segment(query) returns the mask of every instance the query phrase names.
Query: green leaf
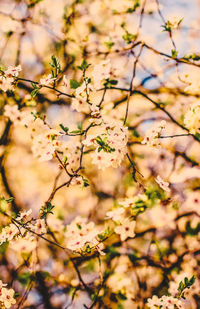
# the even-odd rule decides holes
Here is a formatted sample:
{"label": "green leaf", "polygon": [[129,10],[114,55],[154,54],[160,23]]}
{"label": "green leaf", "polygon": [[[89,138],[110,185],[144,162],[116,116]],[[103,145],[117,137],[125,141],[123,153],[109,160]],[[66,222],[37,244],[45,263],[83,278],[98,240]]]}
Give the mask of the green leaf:
{"label": "green leaf", "polygon": [[200,142],[200,134],[198,132],[197,134],[196,132],[195,136]]}
{"label": "green leaf", "polygon": [[34,89],[38,89],[38,88],[37,84],[36,84],[32,82],[31,83],[31,84]]}
{"label": "green leaf", "polygon": [[109,225],[101,234],[98,234],[98,238],[102,241],[106,239],[110,234],[111,233]]}
{"label": "green leaf", "polygon": [[70,134],[72,133],[73,134],[78,134],[82,132],[81,130],[73,130],[75,131],[71,131]]}
{"label": "green leaf", "polygon": [[138,132],[134,127],[132,130],[131,128],[132,134],[133,136],[138,138],[140,136]]}
{"label": "green leaf", "polygon": [[107,256],[108,260],[112,260],[113,258],[118,257],[121,255],[119,251],[117,251],[117,249],[113,246],[109,246],[111,247],[107,247],[105,251],[106,253],[106,258]]}
{"label": "green leaf", "polygon": [[15,291],[14,296],[15,299],[20,296],[20,293],[16,292]]}
{"label": "green leaf", "polygon": [[104,43],[109,50],[111,50],[111,49],[114,45],[115,43],[110,40],[111,41],[104,42]]}
{"label": "green leaf", "polygon": [[49,272],[45,271],[41,271],[40,273],[44,279],[50,278],[51,276],[51,274]]}
{"label": "green leaf", "polygon": [[18,278],[18,280],[23,286],[27,286],[31,279],[32,280],[33,280],[33,276],[31,272],[26,272],[19,274],[17,280]]}
{"label": "green leaf", "polygon": [[171,32],[172,30],[172,26],[170,22],[168,21],[164,24],[166,25],[162,25],[163,29],[163,31]]}
{"label": "green leaf", "polygon": [[184,283],[181,281],[179,284],[178,291],[182,291],[184,288]]}
{"label": "green leaf", "polygon": [[148,202],[153,206],[157,201],[163,199],[165,195],[164,191],[160,190],[161,189],[153,186],[150,186],[146,188],[148,189],[146,190],[145,195],[147,195],[148,199]]}
{"label": "green leaf", "polygon": [[70,88],[75,89],[79,87],[80,87],[81,83],[82,82],[79,82],[73,79],[70,79]]}
{"label": "green leaf", "polygon": [[34,6],[44,0],[31,0],[29,4],[28,3],[28,8],[33,8]]}
{"label": "green leaf", "polygon": [[128,299],[127,298],[123,293],[119,292],[118,291],[118,295],[117,295],[119,299],[124,300]]}
{"label": "green leaf", "polygon": [[52,69],[51,72],[52,78],[57,77],[58,74],[62,72],[61,69],[60,62],[59,60],[56,56],[52,55],[51,58],[50,66],[55,70],[53,71]]}
{"label": "green leaf", "polygon": [[88,187],[89,185],[89,183],[87,179],[83,178],[83,185],[84,187]]}
{"label": "green leaf", "polygon": [[117,85],[118,81],[116,80],[109,80],[109,83],[112,85]]}
{"label": "green leaf", "polygon": [[90,63],[89,65],[85,59],[84,59],[81,64],[81,65],[77,67],[82,71],[86,71],[86,70],[90,65]]}
{"label": "green leaf", "polygon": [[33,91],[32,89],[31,96],[33,98],[38,94],[39,90],[39,88],[35,88]]}
{"label": "green leaf", "polygon": [[[171,21],[169,20],[165,23],[166,24],[161,26],[165,29],[163,31],[171,32],[173,28],[174,28],[173,23],[169,22]],[[177,24],[178,27],[181,23],[183,19],[183,18],[179,20]]]}
{"label": "green leaf", "polygon": [[91,294],[90,297],[93,302],[96,298],[96,294],[94,293],[95,294]]}
{"label": "green leaf", "polygon": [[196,236],[200,231],[200,223],[197,224],[196,227],[192,228],[190,222],[187,222],[185,227],[186,229],[186,234],[193,236]]}
{"label": "green leaf", "polygon": [[173,49],[172,48],[171,53],[172,58],[176,58],[178,54],[178,51],[177,51]]}
{"label": "green leaf", "polygon": [[140,5],[140,0],[134,0],[134,6],[132,8],[128,8],[126,12],[128,13],[132,13],[136,11],[136,10]]}
{"label": "green leaf", "polygon": [[41,209],[41,217],[42,219],[46,218],[48,214],[53,214],[52,210],[55,206],[50,203],[50,202],[47,202],[46,205],[44,205]]}
{"label": "green leaf", "polygon": [[64,126],[61,124],[59,124],[59,125],[64,132],[67,133],[69,130],[69,128]]}
{"label": "green leaf", "polygon": [[86,250],[84,250],[88,253],[91,253],[91,249],[89,244],[86,245]]}
{"label": "green leaf", "polygon": [[103,140],[101,136],[97,136],[95,139],[97,143],[100,147],[98,148],[98,152],[100,152],[102,150],[106,152],[114,152],[115,150],[116,149],[112,148],[107,144],[105,139],[104,138]]}
{"label": "green leaf", "polygon": [[190,285],[193,285],[196,279],[197,278],[193,275],[190,280],[189,283],[190,281]]}
{"label": "green leaf", "polygon": [[127,44],[129,44],[133,42],[136,38],[136,35],[132,34],[127,31],[126,30],[126,35],[125,33],[122,37]]}
{"label": "green leaf", "polygon": [[0,254],[3,255],[4,255],[9,245],[9,243],[10,242],[6,241],[0,245]]}
{"label": "green leaf", "polygon": [[11,203],[14,199],[14,197],[9,197],[11,198],[5,199],[7,203]]}
{"label": "green leaf", "polygon": [[51,77],[52,79],[56,77],[53,70],[51,70]]}
{"label": "green leaf", "polygon": [[181,297],[185,299],[184,292],[185,289],[190,289],[190,288],[194,283],[196,279],[194,275],[189,279],[187,278],[189,277],[185,277],[184,279],[184,283],[182,280],[179,284],[178,290],[179,292],[179,297]]}
{"label": "green leaf", "polygon": [[111,88],[113,86],[118,84],[118,81],[113,79],[114,80],[109,79],[108,78],[104,84],[105,88]]}
{"label": "green leaf", "polygon": [[195,54],[192,55],[192,60],[196,61],[200,60],[200,56]]}
{"label": "green leaf", "polygon": [[11,203],[12,203],[12,202],[14,199],[15,198],[11,197],[7,199],[3,198],[5,197],[0,197],[0,211],[6,212],[8,208],[8,204]]}
{"label": "green leaf", "polygon": [[187,60],[191,60],[198,61],[200,60],[200,55],[198,55],[194,53],[192,54],[190,54],[183,57],[183,59]]}
{"label": "green leaf", "polygon": [[34,118],[34,122],[37,118],[37,114],[33,112],[31,112],[31,114]]}
{"label": "green leaf", "polygon": [[145,200],[144,202],[141,198],[140,200],[136,201],[132,207],[131,210],[131,214],[134,216],[136,216],[142,213],[144,213],[147,208],[147,206],[145,202]]}
{"label": "green leaf", "polygon": [[32,92],[31,93],[31,97],[33,98],[38,94],[40,87],[38,87],[38,85],[32,82],[31,83],[31,84],[33,88]]}
{"label": "green leaf", "polygon": [[82,123],[82,122],[78,122],[77,126],[80,131],[82,131],[83,128]]}

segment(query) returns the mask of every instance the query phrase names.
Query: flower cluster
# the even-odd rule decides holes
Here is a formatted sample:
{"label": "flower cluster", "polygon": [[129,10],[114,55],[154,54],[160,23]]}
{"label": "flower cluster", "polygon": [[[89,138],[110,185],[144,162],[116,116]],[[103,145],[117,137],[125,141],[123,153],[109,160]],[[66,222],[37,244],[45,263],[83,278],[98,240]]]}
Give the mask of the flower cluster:
{"label": "flower cluster", "polygon": [[87,223],[87,219],[81,217],[77,217],[70,223],[71,224],[66,226],[66,230],[65,234],[66,240],[66,244],[67,248],[73,251],[78,252],[83,252],[85,251],[89,253],[93,250],[96,250],[102,253],[103,245],[98,237],[99,233],[100,233],[99,229],[95,226],[94,222],[91,222]]}
{"label": "flower cluster", "polygon": [[6,92],[8,90],[13,90],[14,88],[14,82],[17,77],[18,77],[19,73],[21,70],[21,65],[19,65],[15,67],[11,66],[8,67],[7,70],[1,72],[2,74],[0,76],[0,89]]}
{"label": "flower cluster", "polygon": [[147,206],[146,207],[147,200],[147,196],[143,195],[138,195],[132,198],[127,198],[118,201],[119,207],[116,207],[112,210],[107,212],[106,215],[106,219],[112,219],[115,225],[114,230],[115,233],[120,235],[121,242],[125,240],[129,237],[133,239],[135,235],[135,231],[136,221],[132,218],[143,212]]}
{"label": "flower cluster", "polygon": [[144,144],[150,146],[160,146],[160,142],[159,138],[161,134],[163,129],[164,129],[166,125],[166,121],[162,120],[159,124],[156,124],[146,132],[145,138],[143,139],[142,144]]}
{"label": "flower cluster", "polygon": [[59,147],[59,143],[57,139],[60,134],[59,131],[51,129],[45,124],[43,120],[39,118],[35,118],[34,113],[26,110],[20,111],[17,105],[6,105],[4,109],[4,115],[10,119],[15,125],[17,124],[24,125],[29,128],[33,140],[32,145],[32,150],[34,157],[36,157],[41,161],[46,161],[51,160],[53,156],[55,151]]}
{"label": "flower cluster", "polygon": [[42,235],[46,233],[46,227],[45,220],[43,219],[38,218],[37,220],[33,219],[32,215],[32,211],[30,208],[30,210],[20,213],[16,218],[11,221],[14,222],[10,224],[3,228],[0,234],[0,244],[3,244],[5,242],[11,242],[11,245],[12,243],[14,249],[18,248],[22,249],[19,251],[30,251],[36,247],[35,238],[32,233]]}
{"label": "flower cluster", "polygon": [[112,68],[110,59],[107,59],[94,66],[92,74],[93,81],[94,83],[94,87],[97,89],[104,85],[103,84],[101,84],[111,77],[115,76],[115,70]]}
{"label": "flower cluster", "polygon": [[45,161],[47,161],[52,159],[56,150],[57,150],[59,145],[59,141],[57,139],[60,134],[59,133],[57,130],[49,129],[46,125],[44,129],[46,129],[43,133],[36,135],[34,135],[32,149],[33,155],[38,158],[40,162]]}
{"label": "flower cluster", "polygon": [[6,288],[7,284],[4,284],[0,279],[0,302],[1,308],[7,308],[5,309],[9,308],[16,303],[16,301],[14,297],[15,293],[16,292],[12,289],[10,289]]}
{"label": "flower cluster", "polygon": [[91,92],[94,91],[94,90],[91,84],[86,85],[85,81],[80,87],[76,88],[75,93],[75,98],[72,99],[72,108],[79,112],[83,112],[87,113],[89,110],[89,97]]}
{"label": "flower cluster", "polygon": [[[185,278],[188,278],[188,272],[186,275],[186,273],[182,271],[181,273],[176,275],[177,276],[173,276],[174,278],[173,280],[169,282],[169,291],[170,295],[174,296],[174,298],[177,294],[178,289],[180,289],[180,282],[183,282],[184,284]],[[194,283],[192,285],[184,287],[184,297],[188,299],[195,295],[199,295],[200,291],[200,283],[198,279],[196,279]]]}
{"label": "flower cluster", "polygon": [[182,17],[177,16],[173,16],[167,21],[166,25],[168,28],[169,26],[171,30],[173,30],[178,29],[178,28],[180,25],[183,19]]}
{"label": "flower cluster", "polygon": [[92,157],[92,162],[97,165],[99,169],[104,169],[111,166],[116,168],[120,165],[124,157],[127,152],[127,148],[126,147],[128,139],[128,129],[119,122],[109,122],[105,121],[99,129],[96,134],[90,135],[90,133],[83,142],[84,145],[88,147],[92,146],[95,150]]}
{"label": "flower cluster", "polygon": [[[187,27],[181,27],[183,17],[171,16],[165,0],[107,0],[79,1],[1,0],[0,9],[1,40],[0,47],[1,60],[0,77],[0,110],[2,114],[0,128],[0,189],[5,198],[0,196],[0,272],[0,308],[98,308],[133,309],[137,308],[166,309],[196,309],[199,305],[200,283],[200,252],[199,248],[200,230],[199,152],[200,142],[200,100],[198,100],[200,87],[200,56],[195,46],[199,33],[196,29],[198,21],[187,14]],[[187,9],[198,6],[192,1],[186,1]],[[190,51],[184,52],[183,36]],[[170,132],[163,134],[165,128]]]}
{"label": "flower cluster", "polygon": [[188,110],[185,115],[184,119],[184,123],[185,125],[188,129],[190,133],[195,134],[200,132],[199,129],[200,131],[200,102],[198,101],[197,101],[190,105],[190,106]]}
{"label": "flower cluster", "polygon": [[135,229],[136,221],[134,221],[129,218],[126,218],[119,223],[121,224],[116,227],[115,228],[115,232],[120,235],[121,241],[123,241],[127,239],[129,237],[133,238],[135,235]]}
{"label": "flower cluster", "polygon": [[180,309],[184,309],[184,306],[183,301],[172,296],[165,296],[165,295],[160,298],[157,297],[159,296],[154,295],[150,300],[149,298],[147,304],[150,309],[155,309],[159,308],[166,309],[173,309],[177,308]]}
{"label": "flower cluster", "polygon": [[116,267],[114,272],[110,277],[108,280],[107,285],[111,288],[112,292],[116,293],[117,294],[118,293],[125,296],[125,298],[127,298],[131,299],[135,294],[136,287],[134,277],[129,273],[129,269],[128,268],[129,264],[127,261],[126,257],[121,257],[119,265]]}
{"label": "flower cluster", "polygon": [[28,126],[29,123],[34,119],[32,114],[28,111],[23,111],[19,110],[18,106],[16,105],[10,105],[6,104],[4,108],[4,116],[8,117],[14,124],[15,125],[19,124],[22,125]]}
{"label": "flower cluster", "polygon": [[40,84],[43,86],[47,86],[51,84],[56,78],[53,78],[51,74],[50,74],[46,76],[42,76],[44,77],[40,79]]}
{"label": "flower cluster", "polygon": [[0,244],[1,244],[7,241],[11,241],[15,236],[19,234],[19,230],[17,226],[18,225],[12,224],[9,225],[2,229],[0,236]]}

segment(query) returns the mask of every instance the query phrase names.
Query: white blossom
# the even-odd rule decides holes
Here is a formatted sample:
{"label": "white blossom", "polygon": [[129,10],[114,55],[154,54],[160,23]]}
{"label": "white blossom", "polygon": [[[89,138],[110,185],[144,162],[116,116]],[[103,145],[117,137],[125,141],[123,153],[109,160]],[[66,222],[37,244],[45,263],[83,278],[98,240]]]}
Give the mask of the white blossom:
{"label": "white blossom", "polygon": [[146,132],[145,136],[142,142],[140,143],[150,146],[160,146],[160,143],[159,138],[163,129],[165,128],[166,123],[167,122],[163,120],[158,124],[156,124]]}
{"label": "white blossom", "polygon": [[136,221],[133,221],[128,218],[127,218],[123,220],[119,226],[115,227],[115,232],[120,235],[121,241],[123,241],[127,239],[129,237],[133,238],[135,235],[135,229]]}
{"label": "white blossom", "polygon": [[195,134],[199,132],[200,132],[200,102],[199,100],[190,105],[190,106],[185,115],[184,120],[184,124],[189,131],[190,133]]}
{"label": "white blossom", "polygon": [[11,66],[9,66],[5,72],[6,77],[11,77],[15,76],[13,77],[18,77],[19,73],[22,70],[21,65],[19,65],[15,67]]}
{"label": "white blossom", "polygon": [[51,84],[56,78],[53,78],[50,73],[49,75],[45,76],[44,77],[40,79],[40,84],[43,86],[47,86]]}
{"label": "white blossom", "polygon": [[98,166],[99,169],[104,169],[111,166],[116,168],[120,165],[127,151],[128,131],[127,127],[122,126],[121,123],[117,122],[109,123],[105,122],[102,124],[98,134],[92,135],[88,134],[87,138],[83,142],[84,145],[89,146],[94,146],[95,150],[92,157],[92,163]]}
{"label": "white blossom", "polygon": [[9,308],[16,303],[16,301],[14,297],[15,291],[12,289],[8,289],[4,287],[1,289],[0,300],[0,301],[6,309]]}
{"label": "white blossom", "polygon": [[162,189],[167,192],[170,192],[169,183],[165,181],[158,175],[156,179],[155,177],[155,180]]}
{"label": "white blossom", "polygon": [[100,245],[97,237],[99,233],[99,229],[96,228],[94,222],[91,222],[87,223],[86,219],[80,217],[76,217],[71,223],[70,225],[67,225],[67,230],[65,234],[67,244],[67,248],[73,251],[79,251],[84,250],[86,245],[89,245],[90,248],[97,247],[98,251],[101,248],[96,246]]}
{"label": "white blossom", "polygon": [[112,219],[114,221],[120,221],[122,218],[122,214],[123,214],[125,210],[122,208],[117,208],[111,211],[108,211],[106,214],[107,217]]}

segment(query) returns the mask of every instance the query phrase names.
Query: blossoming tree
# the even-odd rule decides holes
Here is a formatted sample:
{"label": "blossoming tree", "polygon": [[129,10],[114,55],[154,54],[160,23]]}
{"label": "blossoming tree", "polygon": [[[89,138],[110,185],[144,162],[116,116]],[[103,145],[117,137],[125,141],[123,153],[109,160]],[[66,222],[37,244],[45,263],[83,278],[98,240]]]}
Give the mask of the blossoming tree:
{"label": "blossoming tree", "polygon": [[0,7],[0,108],[1,112],[0,145],[1,194],[0,199],[0,308],[60,308],[151,309],[200,308],[200,179],[200,83],[199,26],[198,11],[200,7],[199,1],[123,0],[0,0]]}

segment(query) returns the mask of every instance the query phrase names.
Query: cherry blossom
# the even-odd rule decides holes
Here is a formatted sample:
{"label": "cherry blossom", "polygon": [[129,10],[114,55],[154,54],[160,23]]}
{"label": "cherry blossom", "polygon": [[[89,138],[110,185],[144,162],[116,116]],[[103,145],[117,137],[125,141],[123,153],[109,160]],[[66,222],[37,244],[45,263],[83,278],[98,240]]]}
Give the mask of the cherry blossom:
{"label": "cherry blossom", "polygon": [[150,146],[160,146],[160,143],[159,138],[161,134],[163,129],[164,129],[166,125],[166,121],[162,120],[159,124],[155,124],[152,128],[147,131],[145,137],[141,143]]}
{"label": "cherry blossom", "polygon": [[136,222],[132,220],[131,220],[128,218],[127,218],[123,220],[119,226],[115,227],[115,232],[120,235],[121,241],[123,241],[127,239],[129,237],[133,238],[135,235],[135,228]]}
{"label": "cherry blossom", "polygon": [[167,192],[170,192],[169,183],[165,181],[158,175],[155,179],[155,180],[162,189]]}

